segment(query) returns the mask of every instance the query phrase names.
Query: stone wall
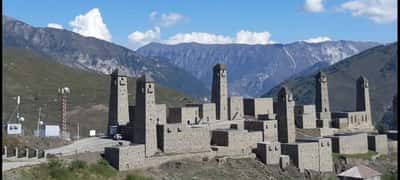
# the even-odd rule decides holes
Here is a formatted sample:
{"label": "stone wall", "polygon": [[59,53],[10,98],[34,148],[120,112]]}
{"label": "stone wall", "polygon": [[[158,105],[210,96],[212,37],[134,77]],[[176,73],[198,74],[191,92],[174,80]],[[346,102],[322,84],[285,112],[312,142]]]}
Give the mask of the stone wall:
{"label": "stone wall", "polygon": [[305,169],[319,171],[319,162],[318,143],[316,142],[303,142],[299,143],[283,143],[281,144],[282,154],[288,155],[294,164],[300,171],[300,172],[304,172]]}
{"label": "stone wall", "polygon": [[141,167],[141,165],[145,160],[145,145],[141,144],[143,145],[130,145],[120,146],[106,147],[104,153],[104,157],[110,164],[112,166],[118,170],[121,171]]}
{"label": "stone wall", "polygon": [[229,118],[229,120],[239,120],[243,119],[244,114],[243,101],[243,97],[239,96],[230,96],[228,100]]}
{"label": "stone wall", "polygon": [[230,147],[234,149],[247,148],[245,147],[255,148],[257,147],[257,143],[262,141],[262,137],[263,135],[262,131],[254,131],[250,132],[246,130],[221,129],[217,130],[213,130],[212,133],[212,142],[211,140],[212,145],[221,146],[226,146]]}
{"label": "stone wall", "polygon": [[215,103],[205,103],[203,104],[188,104],[185,106],[192,107],[198,107],[199,109],[199,116],[201,120],[201,122],[205,122],[210,123],[215,122],[216,118],[216,114]]}
{"label": "stone wall", "polygon": [[210,141],[211,141],[209,128],[203,127],[188,127],[185,125],[178,123],[176,124],[157,125],[157,129],[158,147],[165,153],[176,153],[199,152],[210,151]]}
{"label": "stone wall", "polygon": [[346,129],[362,129],[371,128],[370,119],[369,113],[365,111],[358,111],[356,112],[336,112],[332,113],[333,124],[335,128]]}
{"label": "stone wall", "polygon": [[368,149],[369,149],[376,152],[380,154],[388,154],[388,140],[386,134],[370,134],[372,135],[368,135]]}
{"label": "stone wall", "polygon": [[346,134],[335,134],[335,136],[326,136],[332,139],[332,151],[336,153],[345,154],[352,154],[367,153],[368,151],[368,145],[367,134],[365,133],[350,133]]}
{"label": "stone wall", "polygon": [[319,137],[320,138],[306,138],[298,139],[298,142],[314,142],[318,143],[318,167],[318,171],[323,172],[332,172],[333,170],[332,148],[332,144],[331,140],[332,139]]}
{"label": "stone wall", "polygon": [[261,131],[263,132],[263,136],[262,140],[265,141],[278,141],[278,135],[277,120],[246,120],[248,121],[244,121],[244,129],[248,130],[249,131]]}
{"label": "stone wall", "polygon": [[274,113],[273,102],[273,98],[257,98],[249,99],[251,98],[247,98],[243,100],[244,104],[244,114],[247,115],[251,116],[258,117],[259,115],[272,114]]}
{"label": "stone wall", "polygon": [[260,142],[258,143],[257,144],[257,148],[256,153],[263,163],[268,164],[279,164],[281,152],[280,142]]}
{"label": "stone wall", "polygon": [[167,120],[166,119],[167,114],[166,110],[167,112],[166,104],[156,104],[155,109],[155,111],[158,113],[155,113],[156,117],[155,116],[157,124],[166,124]]}
{"label": "stone wall", "polygon": [[191,124],[195,124],[200,121],[199,112],[199,108],[195,106],[191,106],[193,107],[184,107],[170,108],[169,111],[167,121],[167,123],[174,123]]}
{"label": "stone wall", "polygon": [[315,128],[316,128],[316,116],[315,105],[295,105],[294,109],[295,115],[295,123],[298,128],[306,129]]}

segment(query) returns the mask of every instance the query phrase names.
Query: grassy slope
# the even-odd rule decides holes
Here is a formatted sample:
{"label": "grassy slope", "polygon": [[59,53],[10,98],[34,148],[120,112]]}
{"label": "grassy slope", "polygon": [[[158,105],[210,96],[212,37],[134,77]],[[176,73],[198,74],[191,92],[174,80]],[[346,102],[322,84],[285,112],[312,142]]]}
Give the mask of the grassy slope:
{"label": "grassy slope", "polygon": [[[106,75],[74,69],[53,62],[41,56],[29,51],[20,49],[3,49],[3,90],[2,88],[3,105],[2,122],[6,122],[11,112],[14,110],[16,102],[15,97],[21,95],[21,102],[20,111],[25,118],[28,129],[28,133],[32,133],[32,129],[36,127],[39,105],[42,105],[42,120],[49,124],[58,124],[60,117],[60,107],[57,92],[58,88],[66,86],[70,87],[72,92],[69,98],[68,105],[69,113],[67,117],[70,126],[74,127],[78,119],[80,119],[81,135],[86,136],[89,128],[93,128],[104,132],[107,120],[110,77]],[[157,94],[156,99],[157,103],[165,103],[169,106],[176,106],[191,101],[191,98],[172,90],[158,86],[156,89]],[[135,78],[128,78],[128,84],[129,100],[130,104],[134,104],[135,100]],[[71,133],[75,133],[75,128],[73,128]]]}
{"label": "grassy slope", "polygon": [[[356,98],[356,80],[359,76],[363,75],[369,80],[371,104],[373,121],[376,122],[381,120],[385,112],[389,111],[391,106],[393,96],[397,90],[397,43],[372,48],[321,70],[327,74],[328,80],[329,99],[330,101],[331,111],[355,110]],[[296,103],[307,104],[314,104],[315,92],[314,74],[287,80],[276,87],[263,96],[275,96],[281,86],[284,85],[288,86],[292,91],[296,100]]]}

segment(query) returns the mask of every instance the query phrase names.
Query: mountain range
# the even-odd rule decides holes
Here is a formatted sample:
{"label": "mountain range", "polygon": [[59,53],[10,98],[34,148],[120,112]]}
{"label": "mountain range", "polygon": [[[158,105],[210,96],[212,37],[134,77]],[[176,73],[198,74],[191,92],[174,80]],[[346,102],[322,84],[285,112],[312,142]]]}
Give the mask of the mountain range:
{"label": "mountain range", "polygon": [[106,74],[110,74],[114,69],[119,68],[120,72],[132,77],[137,77],[141,75],[145,72],[151,73],[156,82],[161,85],[174,89],[196,98],[201,98],[209,95],[209,90],[206,89],[202,82],[184,70],[166,61],[162,61],[158,59],[145,57],[139,54],[134,51],[118,45],[91,37],[85,37],[70,31],[61,29],[34,27],[23,22],[7,16],[3,16],[3,43],[3,47],[8,47],[21,48],[31,50],[49,58],[49,59],[68,66],[85,70]]}
{"label": "mountain range", "polygon": [[[397,78],[398,66],[397,62],[398,42],[379,46],[367,50],[330,66],[325,67],[319,70],[327,73],[328,83],[329,99],[331,111],[355,111],[356,107],[356,79],[362,76],[366,77],[369,82],[370,97],[373,121],[376,123],[384,119],[387,125],[393,124],[389,120],[391,121],[392,98],[397,91]],[[275,96],[281,86],[287,86],[293,93],[296,103],[303,104],[314,104],[315,94],[315,81],[313,76],[316,74],[316,70],[314,73],[307,73],[296,76],[283,82],[262,96],[264,97]]]}
{"label": "mountain range", "polygon": [[253,96],[257,96],[261,95],[281,82],[295,74],[301,72],[318,63],[332,64],[372,47],[380,44],[373,42],[332,41],[317,43],[308,43],[300,41],[288,44],[251,45],[239,44],[209,44],[185,43],[174,45],[169,45],[157,43],[151,43],[137,50],[137,52],[148,57],[162,58],[186,70],[199,79],[210,88],[212,76],[212,67],[218,63],[223,63],[227,65],[228,71],[228,79],[229,93],[232,95]]}

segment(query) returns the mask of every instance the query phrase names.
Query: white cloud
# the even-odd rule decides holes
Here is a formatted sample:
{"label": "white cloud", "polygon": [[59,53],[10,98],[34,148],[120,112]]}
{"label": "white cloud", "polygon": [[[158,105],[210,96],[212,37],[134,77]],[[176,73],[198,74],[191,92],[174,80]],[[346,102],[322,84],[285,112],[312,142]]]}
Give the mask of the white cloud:
{"label": "white cloud", "polygon": [[111,41],[111,35],[108,29],[107,28],[106,24],[104,24],[101,14],[98,8],[94,8],[89,11],[85,14],[76,16],[74,20],[69,22],[69,25],[73,27],[72,31],[80,34],[84,36],[89,36],[108,41]]}
{"label": "white cloud", "polygon": [[170,44],[174,44],[194,42],[198,43],[207,44],[229,44],[233,43],[242,44],[270,44],[275,42],[271,41],[270,40],[270,36],[271,36],[269,32],[251,32],[246,30],[242,30],[238,32],[237,32],[235,37],[226,36],[222,35],[208,33],[202,32],[180,33],[168,38],[168,39],[164,41],[165,43]]}
{"label": "white cloud", "polygon": [[310,43],[318,43],[323,42],[330,41],[332,40],[328,37],[324,36],[320,36],[320,37],[311,38],[306,40],[302,40],[305,42]]}
{"label": "white cloud", "polygon": [[155,27],[154,30],[149,30],[144,32],[136,31],[132,33],[128,36],[129,43],[132,49],[136,49],[147,44],[151,42],[155,42],[160,40],[160,29],[159,27]]}
{"label": "white cloud", "polygon": [[48,23],[47,27],[51,28],[60,29],[64,29],[62,25],[54,23]]}
{"label": "white cloud", "polygon": [[232,38],[227,36],[213,34],[201,32],[192,32],[190,33],[179,33],[171,37],[169,37],[166,41],[165,39],[165,43],[170,44],[177,44],[182,43],[195,42],[205,44],[223,44],[232,43],[234,42]]}
{"label": "white cloud", "polygon": [[397,0],[352,0],[341,4],[340,9],[344,10],[348,10],[351,11],[352,15],[355,16],[364,16],[376,23],[387,23],[392,22],[397,20]]}
{"label": "white cloud", "polygon": [[324,9],[323,0],[305,0],[305,3],[303,9],[308,12],[312,12],[317,13],[315,12],[320,12],[324,11]]}
{"label": "white cloud", "polygon": [[169,27],[174,25],[181,21],[182,21],[187,18],[181,14],[175,12],[171,12],[166,14],[160,14],[156,11],[152,11],[149,15],[149,19],[154,22],[159,26],[165,27]]}
{"label": "white cloud", "polygon": [[237,32],[235,42],[241,44],[269,44],[271,43],[270,39],[271,35],[269,32],[252,32],[244,30],[240,30],[242,31]]}

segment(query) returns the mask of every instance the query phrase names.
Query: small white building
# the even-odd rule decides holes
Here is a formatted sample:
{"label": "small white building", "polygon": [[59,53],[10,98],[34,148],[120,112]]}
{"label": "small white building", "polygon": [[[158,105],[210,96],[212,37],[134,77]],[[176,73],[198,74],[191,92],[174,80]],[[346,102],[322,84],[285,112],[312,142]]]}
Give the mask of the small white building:
{"label": "small white building", "polygon": [[7,124],[7,134],[12,135],[18,135],[22,134],[22,124],[18,123],[11,123]]}
{"label": "small white building", "polygon": [[340,180],[380,180],[380,177],[382,174],[368,167],[361,165],[357,165],[359,166],[355,166],[337,175]]}

